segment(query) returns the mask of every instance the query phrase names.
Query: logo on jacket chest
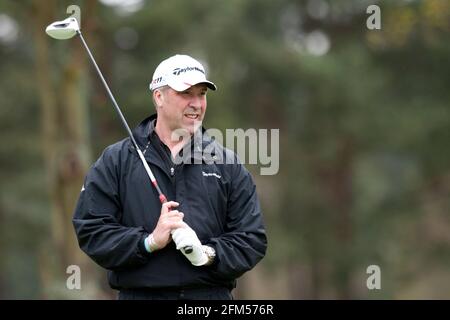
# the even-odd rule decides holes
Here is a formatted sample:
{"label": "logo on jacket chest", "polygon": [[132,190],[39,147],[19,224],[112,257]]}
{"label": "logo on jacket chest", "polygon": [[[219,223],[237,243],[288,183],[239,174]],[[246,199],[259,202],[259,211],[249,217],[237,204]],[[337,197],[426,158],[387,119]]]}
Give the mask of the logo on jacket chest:
{"label": "logo on jacket chest", "polygon": [[202,175],[205,177],[214,177],[218,179],[221,179],[221,176],[219,174],[215,173],[207,173],[203,171],[202,170]]}

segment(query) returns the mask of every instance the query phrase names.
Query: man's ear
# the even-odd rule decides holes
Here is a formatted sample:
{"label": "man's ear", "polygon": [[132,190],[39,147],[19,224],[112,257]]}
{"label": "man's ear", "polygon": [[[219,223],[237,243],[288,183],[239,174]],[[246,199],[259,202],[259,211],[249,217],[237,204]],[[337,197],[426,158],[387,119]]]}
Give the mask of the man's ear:
{"label": "man's ear", "polygon": [[157,107],[160,108],[163,104],[164,100],[164,96],[162,90],[156,89],[153,93],[153,98]]}

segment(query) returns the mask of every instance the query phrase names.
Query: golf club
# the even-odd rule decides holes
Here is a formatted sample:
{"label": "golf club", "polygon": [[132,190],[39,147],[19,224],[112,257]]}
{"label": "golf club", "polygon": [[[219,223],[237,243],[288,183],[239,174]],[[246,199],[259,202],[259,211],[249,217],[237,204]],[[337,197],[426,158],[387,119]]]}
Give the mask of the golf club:
{"label": "golf club", "polygon": [[[78,34],[104,86],[129,136],[138,155],[141,160],[153,186],[155,187],[158,193],[161,204],[166,203],[167,199],[161,190],[148,164],[145,159],[143,154],[136,141],[129,126],[126,121],[101,72],[92,54],[83,37],[77,20],[73,17],[70,17],[62,21],[55,21],[46,28],[46,33],[51,37],[55,39],[62,40],[70,39],[71,38]],[[181,249],[187,254],[192,252],[192,246],[187,246]]]}

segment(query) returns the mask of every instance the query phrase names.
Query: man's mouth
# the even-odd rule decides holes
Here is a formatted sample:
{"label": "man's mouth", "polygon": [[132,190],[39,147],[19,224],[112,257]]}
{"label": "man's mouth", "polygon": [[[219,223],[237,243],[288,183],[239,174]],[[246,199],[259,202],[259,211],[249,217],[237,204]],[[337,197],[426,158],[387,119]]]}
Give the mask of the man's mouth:
{"label": "man's mouth", "polygon": [[184,116],[190,119],[195,120],[199,119],[200,115],[199,114],[191,113],[187,113],[189,114],[185,114]]}

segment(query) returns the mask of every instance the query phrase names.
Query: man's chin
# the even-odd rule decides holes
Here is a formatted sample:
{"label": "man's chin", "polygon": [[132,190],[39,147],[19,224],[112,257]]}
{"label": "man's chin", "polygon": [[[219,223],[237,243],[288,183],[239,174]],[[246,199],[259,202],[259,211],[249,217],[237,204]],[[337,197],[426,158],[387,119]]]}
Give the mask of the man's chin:
{"label": "man's chin", "polygon": [[203,122],[198,120],[194,120],[192,121],[188,121],[191,123],[183,123],[183,124],[182,128],[188,132],[192,135],[201,127],[202,123]]}
{"label": "man's chin", "polygon": [[177,141],[182,137],[192,136],[201,126],[201,122],[198,121],[194,124],[184,124],[180,125],[178,129],[173,130],[172,135],[172,137],[173,141]]}

